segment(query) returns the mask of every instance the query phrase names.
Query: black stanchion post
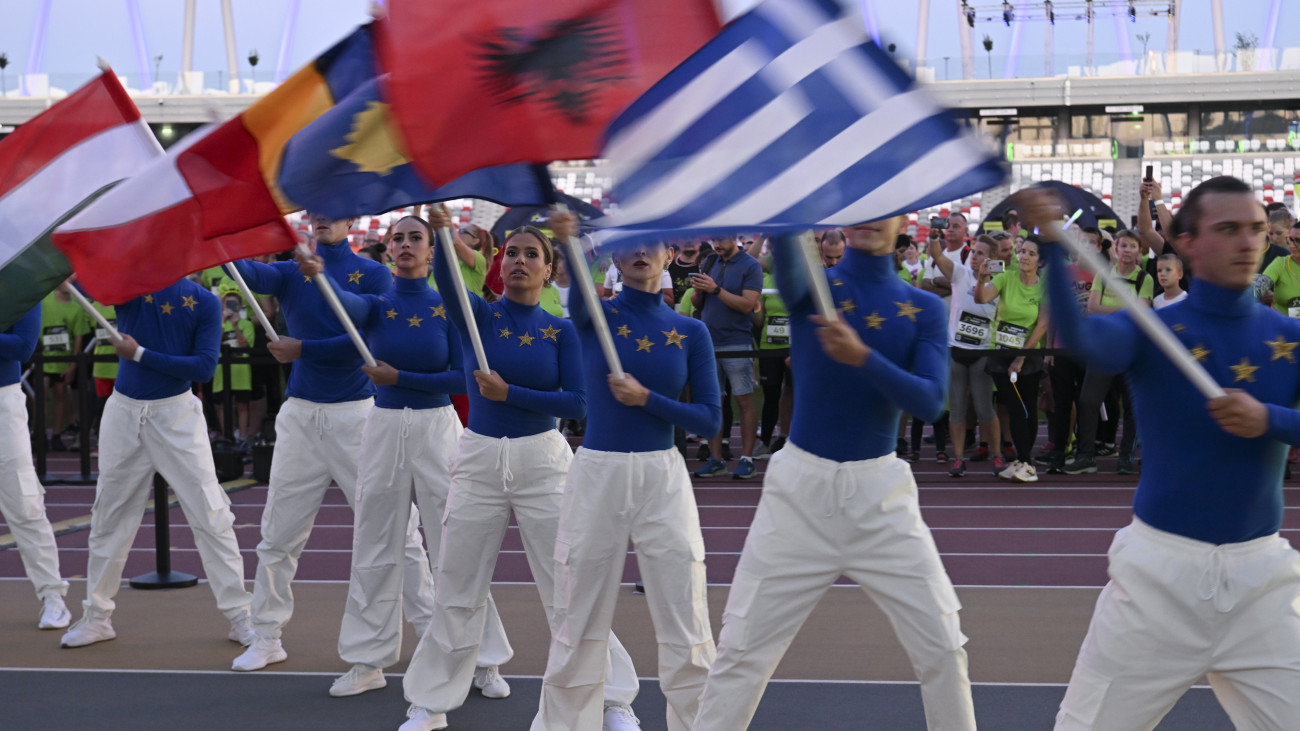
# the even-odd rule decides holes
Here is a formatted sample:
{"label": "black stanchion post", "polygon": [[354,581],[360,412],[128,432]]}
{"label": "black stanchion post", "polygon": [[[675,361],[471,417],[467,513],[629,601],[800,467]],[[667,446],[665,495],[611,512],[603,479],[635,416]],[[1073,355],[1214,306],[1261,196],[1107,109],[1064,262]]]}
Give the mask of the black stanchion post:
{"label": "black stanchion post", "polygon": [[197,577],[188,573],[172,571],[170,559],[169,508],[167,484],[160,474],[154,474],[154,502],[156,570],[131,579],[128,584],[135,589],[160,589],[183,588],[196,585],[198,581]]}
{"label": "black stanchion post", "polygon": [[32,419],[35,438],[35,467],[42,484],[49,484],[47,473],[47,453],[49,449],[49,443],[45,434],[46,421],[45,417],[46,399],[44,367],[44,359],[42,351],[38,348],[32,359],[31,384],[34,392],[34,398]]}
{"label": "black stanchion post", "polygon": [[91,458],[90,431],[93,414],[94,385],[91,370],[93,366],[93,355],[83,352],[76,354],[77,370],[76,378],[79,401],[79,445],[81,476],[82,481],[89,481],[93,479],[90,468]]}

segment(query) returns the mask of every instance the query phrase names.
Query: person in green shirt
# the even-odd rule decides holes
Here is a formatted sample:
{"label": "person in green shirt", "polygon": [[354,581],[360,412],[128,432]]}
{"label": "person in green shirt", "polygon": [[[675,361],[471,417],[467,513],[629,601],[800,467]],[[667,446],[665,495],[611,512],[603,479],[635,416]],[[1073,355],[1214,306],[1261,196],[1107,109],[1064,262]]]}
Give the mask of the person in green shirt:
{"label": "person in green shirt", "polygon": [[1041,356],[1027,357],[1024,352],[1040,348],[1047,330],[1048,313],[1044,306],[1044,285],[1039,275],[1039,246],[1035,239],[1027,239],[1021,245],[1016,267],[991,276],[987,260],[980,267],[973,298],[978,305],[998,299],[998,309],[994,324],[994,348],[1019,352],[989,355],[987,368],[997,388],[999,398],[1007,411],[1016,458],[999,476],[1013,481],[1030,482],[1038,480],[1032,460],[1032,450],[1038,427],[1038,389],[1044,370]]}
{"label": "person in green shirt", "polygon": [[[225,401],[233,398],[236,415],[236,439],[247,439],[250,435],[250,405],[252,398],[252,367],[248,364],[235,364],[230,367],[230,388],[227,392],[224,375],[225,366],[219,364],[213,377],[212,389],[217,405],[217,415],[223,431],[225,427]],[[228,281],[219,288],[222,307],[222,340],[223,352],[226,348],[251,349],[255,337],[255,325],[246,315],[246,306],[237,287],[233,282]]]}
{"label": "person in green shirt", "polygon": [[1268,304],[1280,313],[1293,318],[1300,318],[1300,220],[1288,230],[1286,241],[1290,256],[1275,258],[1264,270],[1262,275],[1268,279],[1268,288],[1260,300]]}
{"label": "person in green shirt", "polygon": [[[81,352],[85,337],[91,330],[89,316],[72,298],[69,284],[65,282],[44,298],[42,305],[42,319],[40,344],[41,352],[47,356],[66,356]],[[76,437],[73,430],[75,406],[75,399],[70,397],[69,386],[75,382],[75,362],[47,362],[43,368],[51,405],[51,425],[54,432],[49,446],[56,451],[66,451],[65,439],[71,440]]]}
{"label": "person in green shirt", "polygon": [[[108,398],[112,393],[118,372],[118,361],[115,350],[109,339],[109,333],[91,318],[90,324],[93,328],[94,348],[92,353],[96,356],[111,356],[111,360],[102,362],[97,360],[92,367],[96,398],[95,416],[94,423],[97,426]],[[116,328],[115,309],[111,306],[92,301],[94,309]]]}

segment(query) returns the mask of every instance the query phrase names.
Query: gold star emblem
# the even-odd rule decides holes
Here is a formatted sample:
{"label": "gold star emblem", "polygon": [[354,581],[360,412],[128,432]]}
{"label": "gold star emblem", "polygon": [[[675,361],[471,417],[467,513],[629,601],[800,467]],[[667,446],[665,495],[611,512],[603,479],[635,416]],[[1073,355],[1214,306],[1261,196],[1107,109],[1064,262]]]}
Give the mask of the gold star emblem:
{"label": "gold star emblem", "polygon": [[1293,352],[1300,343],[1296,342],[1287,342],[1280,333],[1274,341],[1265,341],[1266,345],[1270,346],[1272,353],[1271,362],[1284,358],[1291,363],[1297,363]]}
{"label": "gold star emblem", "polygon": [[422,320],[418,315],[413,315],[409,318],[407,318],[408,325],[411,327],[420,327]]}
{"label": "gold star emblem", "polygon": [[521,343],[521,347],[526,345],[531,346],[535,338],[530,333],[526,333],[518,337]]}
{"label": "gold star emblem", "polygon": [[922,311],[921,309],[913,306],[912,301],[908,300],[906,303],[896,302],[893,303],[898,307],[898,317],[907,317],[911,322],[916,322],[916,314]]}
{"label": "gold star emblem", "polygon": [[509,338],[512,333],[508,328],[501,328],[499,331],[499,337],[504,338]]}
{"label": "gold star emblem", "polygon": [[309,283],[311,282],[311,278],[307,275],[303,275],[304,277],[304,283]]}
{"label": "gold star emblem", "polygon": [[651,348],[653,344],[647,336],[644,337],[635,341],[638,345],[637,352],[643,351],[650,352]]}
{"label": "gold star emblem", "polygon": [[396,319],[399,313],[395,309],[391,309],[385,313],[388,319]]}
{"label": "gold star emblem", "polygon": [[630,328],[624,324],[619,326],[618,331],[617,329],[616,334],[622,336],[626,338],[630,335]]}
{"label": "gold star emblem", "polygon": [[431,306],[430,308],[432,313],[430,317],[437,317],[446,320],[446,313],[445,306],[440,305],[438,306]]}
{"label": "gold star emblem", "polygon": [[561,331],[557,328],[550,325],[541,330],[543,338],[558,342],[556,335]]}
{"label": "gold star emblem", "polygon": [[886,318],[884,318],[878,315],[878,311],[874,311],[871,315],[864,317],[865,322],[868,329],[883,330],[882,325]]}
{"label": "gold star emblem", "polygon": [[494,318],[501,318],[502,316],[500,312],[494,312],[493,315]]}
{"label": "gold star emblem", "polygon": [[1186,330],[1185,326],[1181,324],[1175,324],[1171,326],[1171,330],[1175,332],[1181,332]]}
{"label": "gold star emblem", "polygon": [[840,278],[836,278],[831,280],[832,285],[835,286],[843,286],[843,282]]}
{"label": "gold star emblem", "polygon": [[856,304],[851,300],[847,299],[839,302],[839,306],[841,310],[847,314],[853,312],[856,308]]}
{"label": "gold star emblem", "polygon": [[675,326],[671,331],[660,331],[667,337],[666,346],[676,345],[680,350],[683,349],[681,342],[689,336],[677,333]]}
{"label": "gold star emblem", "polygon": [[1198,345],[1190,349],[1190,353],[1196,361],[1204,361],[1205,357],[1209,355],[1211,351],[1198,344]]}
{"label": "gold star emblem", "polygon": [[169,302],[165,302],[161,307],[162,312],[166,315],[170,315],[173,309],[175,309]]}
{"label": "gold star emblem", "polygon": [[188,296],[183,296],[183,304],[182,306],[194,311],[197,304],[197,302],[194,297]]}
{"label": "gold star emblem", "polygon": [[611,313],[616,315],[621,313],[620,312],[617,308],[611,308]]}
{"label": "gold star emblem", "polygon": [[1254,374],[1259,368],[1259,366],[1252,366],[1247,358],[1243,358],[1239,364],[1230,367],[1234,374],[1234,383],[1242,381],[1251,382],[1255,382]]}
{"label": "gold star emblem", "polygon": [[359,269],[352,273],[348,274],[349,283],[359,283],[363,275]]}
{"label": "gold star emblem", "polygon": [[144,300],[147,303],[152,303],[154,302],[154,298],[152,294],[149,294],[145,295]]}

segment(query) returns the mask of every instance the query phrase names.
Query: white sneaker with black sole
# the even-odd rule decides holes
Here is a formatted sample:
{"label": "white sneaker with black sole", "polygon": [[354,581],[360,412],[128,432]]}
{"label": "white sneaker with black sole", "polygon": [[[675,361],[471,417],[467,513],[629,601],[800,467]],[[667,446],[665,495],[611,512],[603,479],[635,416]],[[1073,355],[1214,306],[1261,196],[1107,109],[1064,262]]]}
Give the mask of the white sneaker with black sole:
{"label": "white sneaker with black sole", "polygon": [[365,692],[385,687],[387,683],[381,668],[359,663],[353,665],[349,671],[335,680],[329,690],[329,694],[333,697],[346,697],[358,695]]}
{"label": "white sneaker with black sole", "polygon": [[62,596],[56,593],[49,593],[43,599],[43,605],[38,624],[38,629],[63,629],[68,627],[71,621],[71,615]]}
{"label": "white sneaker with black sole", "polygon": [[425,708],[413,705],[407,711],[408,720],[399,727],[399,731],[436,731],[448,728],[446,713],[436,713]]}
{"label": "white sneaker with black sole", "polygon": [[506,680],[500,675],[498,665],[484,668],[477,668],[473,682],[474,687],[478,689],[484,697],[492,699],[503,699],[510,695],[511,689]]}

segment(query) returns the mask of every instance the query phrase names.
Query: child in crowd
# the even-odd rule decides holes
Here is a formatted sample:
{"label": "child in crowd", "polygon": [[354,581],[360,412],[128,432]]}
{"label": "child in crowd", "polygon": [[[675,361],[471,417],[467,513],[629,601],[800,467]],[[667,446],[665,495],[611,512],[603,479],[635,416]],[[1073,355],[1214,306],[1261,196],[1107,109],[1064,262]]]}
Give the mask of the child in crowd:
{"label": "child in crowd", "polygon": [[1153,307],[1158,310],[1187,298],[1187,292],[1181,289],[1180,282],[1183,275],[1183,264],[1176,254],[1168,253],[1160,256],[1157,261],[1157,280],[1163,290],[1160,294],[1153,298]]}

